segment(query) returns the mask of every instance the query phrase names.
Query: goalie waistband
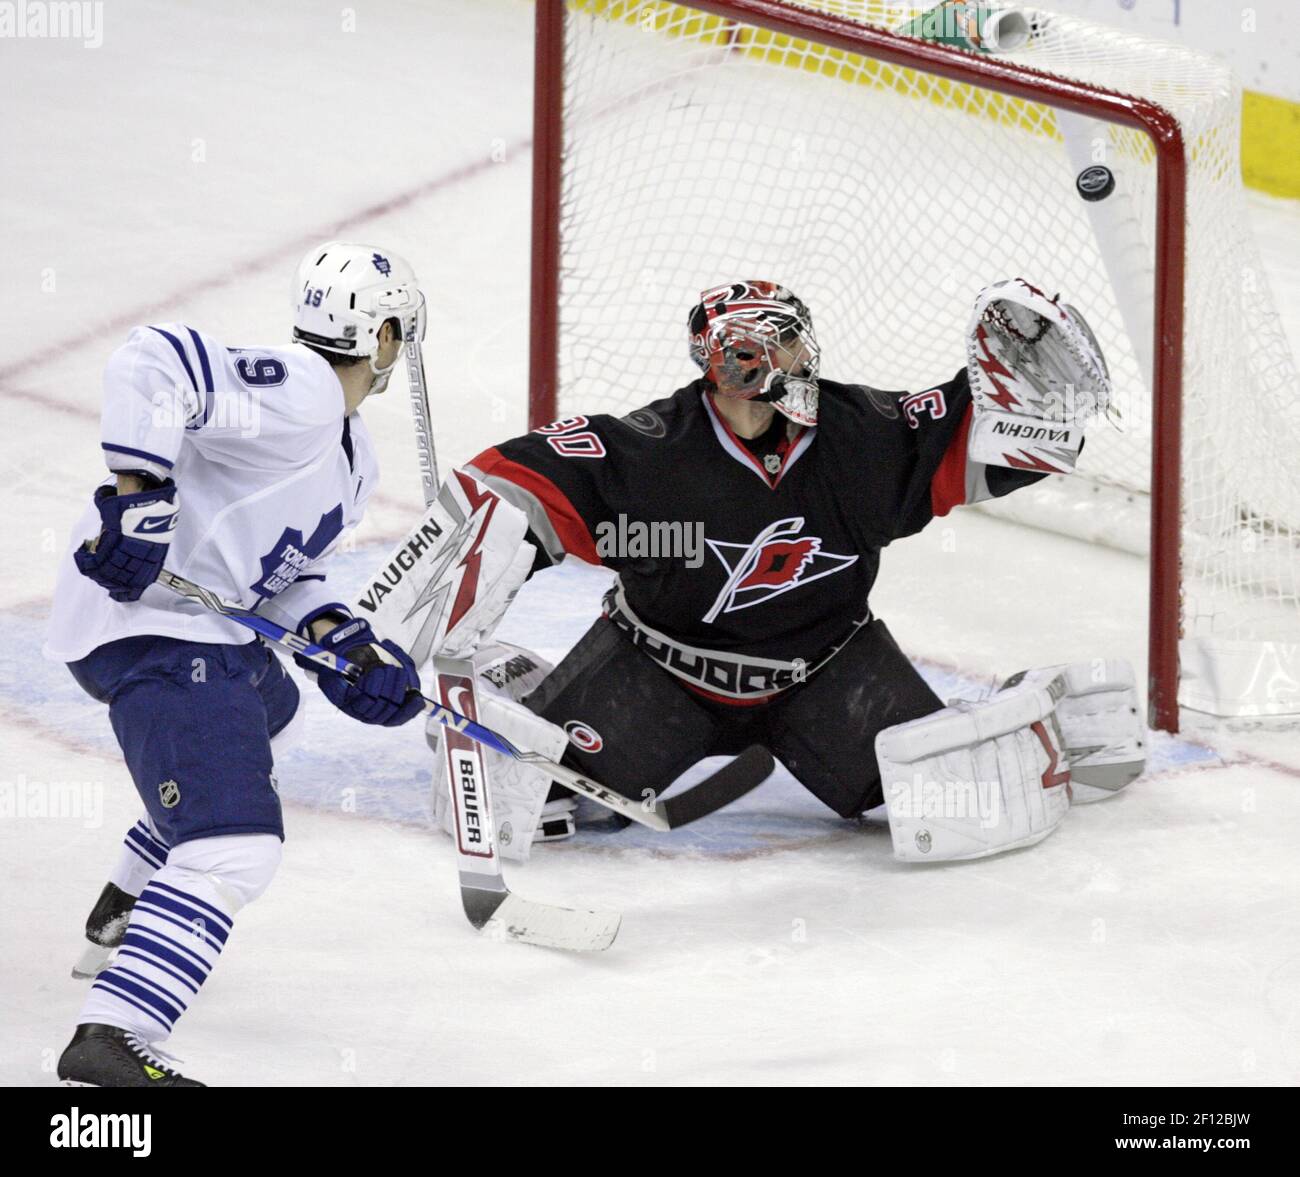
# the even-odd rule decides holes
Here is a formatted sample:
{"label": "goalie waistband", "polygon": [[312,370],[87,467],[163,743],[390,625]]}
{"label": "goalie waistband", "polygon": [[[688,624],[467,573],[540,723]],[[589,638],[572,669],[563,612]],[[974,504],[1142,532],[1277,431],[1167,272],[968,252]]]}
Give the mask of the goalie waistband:
{"label": "goalie waistband", "polygon": [[692,688],[722,700],[742,703],[763,701],[807,680],[820,669],[864,626],[872,620],[870,611],[854,622],[848,636],[815,659],[780,660],[694,646],[674,639],[643,622],[629,606],[621,580],[617,580],[603,599],[604,615],[630,638],[635,646],[665,670]]}

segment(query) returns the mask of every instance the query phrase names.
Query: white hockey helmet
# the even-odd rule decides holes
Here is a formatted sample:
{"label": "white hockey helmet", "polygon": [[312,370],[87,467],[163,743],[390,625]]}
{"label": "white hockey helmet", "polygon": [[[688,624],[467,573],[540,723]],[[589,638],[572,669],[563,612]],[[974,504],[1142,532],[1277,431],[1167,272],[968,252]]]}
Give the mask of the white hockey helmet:
{"label": "white hockey helmet", "polygon": [[425,302],[411,266],[401,256],[369,245],[332,241],[310,250],[299,265],[294,284],[294,341],[344,356],[368,357],[373,379],[371,393],[383,392],[395,364],[381,369],[375,365],[380,327],[390,317],[398,320],[403,341],[423,340],[426,325]]}

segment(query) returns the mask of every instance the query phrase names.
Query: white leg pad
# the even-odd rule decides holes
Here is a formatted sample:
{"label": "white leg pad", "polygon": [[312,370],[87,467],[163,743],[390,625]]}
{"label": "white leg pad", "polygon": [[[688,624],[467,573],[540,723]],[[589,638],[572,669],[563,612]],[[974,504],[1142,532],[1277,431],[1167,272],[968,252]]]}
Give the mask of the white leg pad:
{"label": "white leg pad", "polygon": [[1139,710],[1134,672],[1129,662],[1122,660],[1096,659],[1084,662],[1023,672],[1009,679],[1004,688],[1026,682],[1059,679],[1063,687],[1055,712],[1070,763],[1074,804],[1094,802],[1114,795],[1139,776],[1145,767],[1146,727]]}
{"label": "white leg pad", "polygon": [[911,862],[972,859],[1034,844],[1047,836],[1063,819],[1070,805],[1068,765],[1054,714],[1059,685],[1055,679],[1022,683],[979,702],[958,702],[935,714],[881,731],[875,743],[896,859]]}

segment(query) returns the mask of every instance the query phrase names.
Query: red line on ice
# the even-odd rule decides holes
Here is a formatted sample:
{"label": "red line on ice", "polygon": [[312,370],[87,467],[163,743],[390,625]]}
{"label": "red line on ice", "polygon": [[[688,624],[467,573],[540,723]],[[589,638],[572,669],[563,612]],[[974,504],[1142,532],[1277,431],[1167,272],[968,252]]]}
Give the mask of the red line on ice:
{"label": "red line on ice", "polygon": [[[137,306],[101,323],[62,348],[62,354],[75,352],[150,320],[180,302],[242,282],[250,272],[258,272],[282,265],[287,257],[295,257],[311,246],[361,226],[372,219],[390,214],[440,190],[473,178],[494,166],[494,160],[487,158],[463,165],[414,187],[349,214],[333,222],[252,257],[225,273],[188,283],[153,302]],[[12,401],[26,401],[50,410],[86,418],[98,418],[98,408],[52,399],[47,395],[11,385],[8,381],[48,359],[48,351],[43,350],[0,367],[0,398]],[[506,158],[511,158],[516,150],[531,149],[532,139],[526,138],[507,148]]]}

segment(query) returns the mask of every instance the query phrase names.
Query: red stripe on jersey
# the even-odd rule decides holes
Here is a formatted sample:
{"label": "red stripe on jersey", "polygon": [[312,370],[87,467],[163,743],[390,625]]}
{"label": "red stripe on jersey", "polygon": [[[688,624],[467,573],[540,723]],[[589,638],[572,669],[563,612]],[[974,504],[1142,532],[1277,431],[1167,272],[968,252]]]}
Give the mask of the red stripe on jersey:
{"label": "red stripe on jersey", "polygon": [[518,486],[536,498],[541,504],[566,553],[593,565],[600,565],[604,562],[597,553],[593,537],[580,514],[560,489],[541,473],[505,457],[497,448],[491,447],[465,465],[484,474],[504,479]]}
{"label": "red stripe on jersey", "polygon": [[965,504],[968,436],[972,420],[973,406],[968,406],[961,423],[951,441],[931,481],[931,507],[933,516],[945,516],[952,508]]}
{"label": "red stripe on jersey", "polygon": [[748,707],[766,704],[783,694],[785,690],[780,690],[758,697],[741,699],[716,693],[679,679],[680,684],[693,693],[715,702],[738,707]]}

